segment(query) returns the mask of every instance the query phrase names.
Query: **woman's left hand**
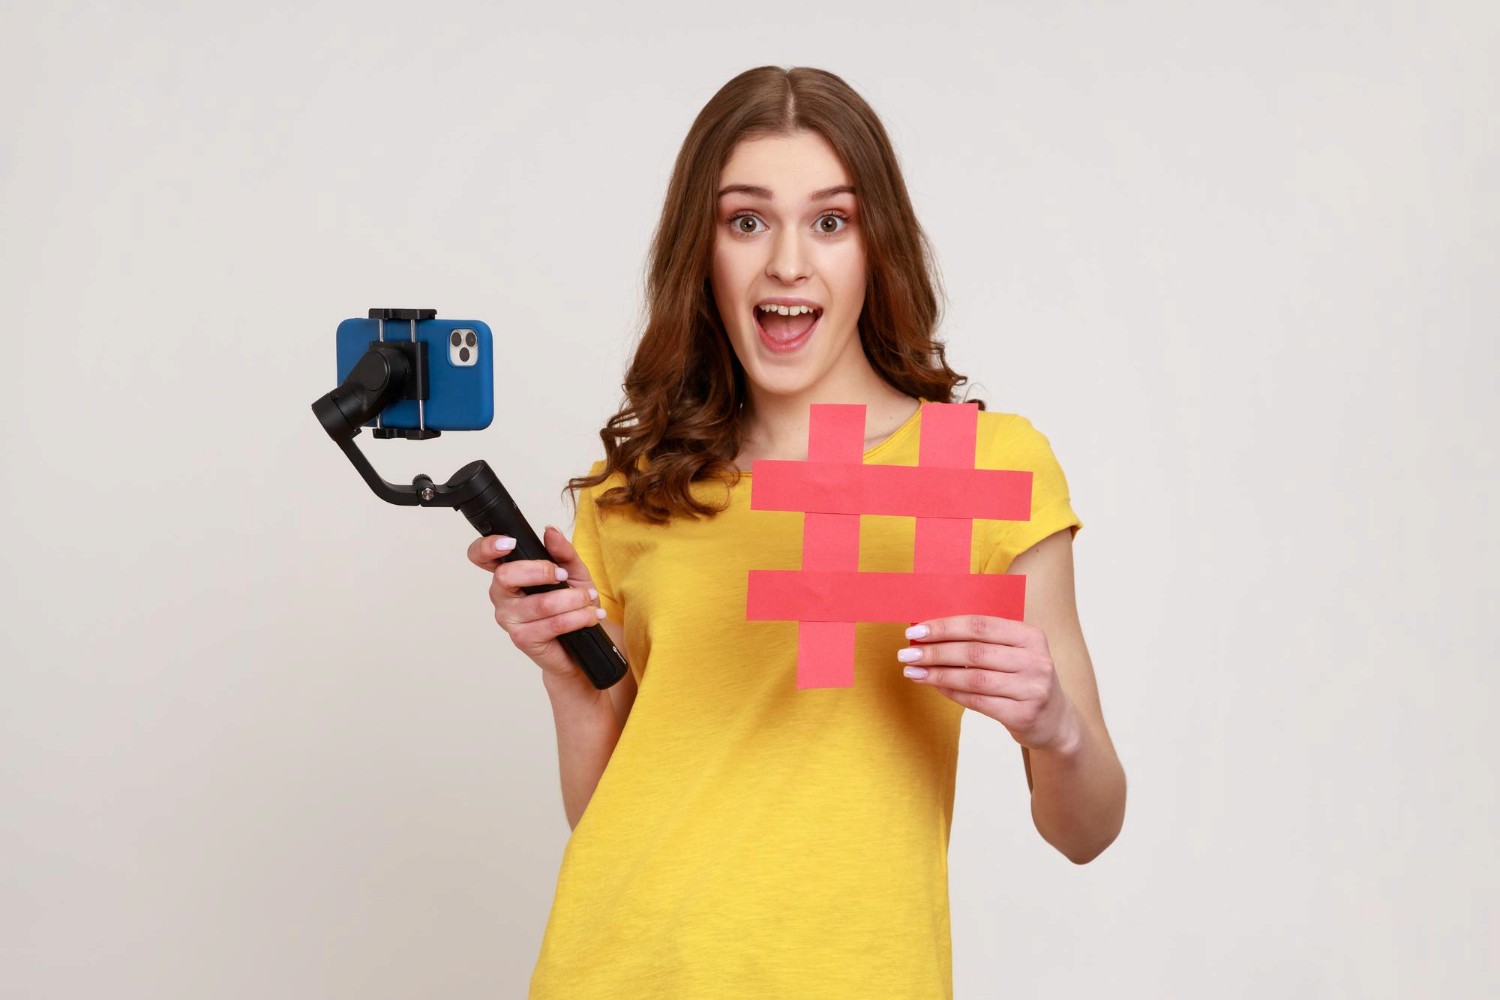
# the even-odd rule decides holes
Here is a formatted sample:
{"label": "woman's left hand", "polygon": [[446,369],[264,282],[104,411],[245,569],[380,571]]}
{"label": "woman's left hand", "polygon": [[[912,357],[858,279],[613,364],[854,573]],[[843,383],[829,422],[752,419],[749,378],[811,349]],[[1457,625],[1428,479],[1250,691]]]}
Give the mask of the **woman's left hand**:
{"label": "woman's left hand", "polygon": [[907,669],[925,667],[926,675],[912,681],[932,686],[956,703],[1001,722],[1020,745],[1037,750],[1072,751],[1082,740],[1082,719],[1059,682],[1044,632],[1036,626],[1001,617],[962,615],[928,620],[909,628],[906,635],[914,643],[897,654]]}

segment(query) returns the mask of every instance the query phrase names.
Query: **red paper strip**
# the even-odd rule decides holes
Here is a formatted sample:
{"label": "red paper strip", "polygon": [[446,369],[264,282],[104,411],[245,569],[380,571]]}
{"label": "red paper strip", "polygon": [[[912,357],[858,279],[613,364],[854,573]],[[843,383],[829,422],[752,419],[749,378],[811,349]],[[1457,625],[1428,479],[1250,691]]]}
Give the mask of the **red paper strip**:
{"label": "red paper strip", "polygon": [[1024,576],[1003,574],[905,573],[877,573],[838,571],[750,570],[747,591],[747,621],[797,620],[803,622],[912,622],[961,614],[982,614],[1021,620],[1024,615]]}
{"label": "red paper strip", "polygon": [[[853,683],[855,629],[852,619],[839,621],[805,622],[799,626],[797,688],[850,687]],[[866,410],[863,405],[821,404],[810,406],[809,453],[807,465],[862,463]],[[804,517],[803,565],[836,570],[858,571],[860,522],[858,512],[809,512]],[[752,483],[752,509],[756,489]]]}
{"label": "red paper strip", "polygon": [[853,683],[855,642],[855,627],[849,622],[805,621],[798,623],[797,689],[851,687]]}
{"label": "red paper strip", "polygon": [[[919,464],[928,475],[953,483],[975,474],[978,408],[974,405],[949,405],[931,406],[923,413],[919,446]],[[914,545],[914,572],[919,573],[969,573],[973,522],[938,519],[917,511]],[[1023,489],[1011,495],[1013,511],[998,516],[1010,519],[1029,518],[1031,475],[1025,472]],[[982,496],[972,494],[967,498],[971,513],[982,508]]]}
{"label": "red paper strip", "polygon": [[972,539],[972,522],[945,518],[918,518],[915,526],[913,568],[914,572],[922,574],[968,573],[970,568]]}
{"label": "red paper strip", "polygon": [[875,465],[769,460],[754,461],[751,509],[849,514],[865,514],[960,519],[1028,520],[1033,472],[1023,471]]}

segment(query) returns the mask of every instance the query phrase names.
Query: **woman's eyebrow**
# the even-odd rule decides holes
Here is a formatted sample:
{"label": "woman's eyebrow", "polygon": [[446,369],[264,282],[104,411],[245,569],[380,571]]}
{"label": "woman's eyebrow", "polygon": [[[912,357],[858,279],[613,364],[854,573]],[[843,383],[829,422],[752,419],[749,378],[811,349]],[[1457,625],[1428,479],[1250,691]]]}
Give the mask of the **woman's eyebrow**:
{"label": "woman's eyebrow", "polygon": [[[724,187],[718,193],[719,199],[731,193],[741,193],[767,200],[773,200],[772,192],[768,188],[744,184],[737,184]],[[855,188],[851,185],[840,185],[813,192],[809,197],[808,201],[820,201],[841,193],[855,194]]]}

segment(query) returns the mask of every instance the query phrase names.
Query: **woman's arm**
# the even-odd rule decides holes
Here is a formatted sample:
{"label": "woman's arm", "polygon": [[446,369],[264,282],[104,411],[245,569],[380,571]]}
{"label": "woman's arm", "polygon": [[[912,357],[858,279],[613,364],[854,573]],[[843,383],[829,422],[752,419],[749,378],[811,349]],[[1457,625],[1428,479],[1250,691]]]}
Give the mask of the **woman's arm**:
{"label": "woman's arm", "polygon": [[[604,691],[597,690],[581,671],[575,671],[562,680],[544,673],[544,684],[551,700],[557,736],[559,769],[565,813],[571,830],[575,829],[584,812],[613,753],[634,701],[636,686],[633,673],[629,672],[617,683]],[[614,622],[601,622],[610,638],[627,659],[622,630]]]}
{"label": "woman's arm", "polygon": [[1086,863],[1098,855],[1117,837],[1123,825],[1126,797],[1126,778],[1104,721],[1093,667],[1084,639],[1076,606],[1072,540],[1071,531],[1063,529],[1014,558],[1007,572],[1026,575],[1026,621],[1044,631],[1057,677],[1080,720],[1078,740],[1071,746],[1037,752],[1022,746],[1023,761],[1032,794],[1032,819],[1042,838],[1076,863]]}
{"label": "woman's arm", "polygon": [[544,674],[544,684],[551,700],[557,737],[559,768],[564,808],[570,829],[576,828],[613,752],[621,731],[612,700],[606,692],[596,689],[583,673],[579,672],[561,681]]}
{"label": "woman's arm", "polygon": [[932,618],[915,624],[906,633],[914,644],[896,653],[914,682],[934,687],[956,703],[1003,723],[1021,747],[1029,786],[1034,825],[1048,843],[1079,865],[1094,859],[1116,838],[1124,822],[1126,778],[1104,723],[1094,674],[1075,608],[1071,531],[1057,531],[1014,559],[1008,572],[1026,576],[1024,621],[991,615],[963,614]]}

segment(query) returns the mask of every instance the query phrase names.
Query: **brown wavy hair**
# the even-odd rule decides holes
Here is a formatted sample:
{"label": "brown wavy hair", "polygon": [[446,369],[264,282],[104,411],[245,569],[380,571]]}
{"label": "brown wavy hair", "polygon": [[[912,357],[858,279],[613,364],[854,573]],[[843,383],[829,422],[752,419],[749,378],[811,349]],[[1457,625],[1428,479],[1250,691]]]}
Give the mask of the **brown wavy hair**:
{"label": "brown wavy hair", "polygon": [[595,497],[599,509],[630,504],[650,523],[665,523],[672,515],[711,516],[722,510],[694,498],[689,483],[717,477],[732,485],[740,476],[734,460],[741,448],[745,373],[733,349],[712,294],[710,276],[717,212],[716,190],[724,166],[740,140],[813,131],[828,140],[853,180],[859,205],[868,275],[858,329],[863,350],[873,369],[894,388],[908,396],[941,402],[953,402],[955,389],[969,381],[946,365],[943,343],[936,339],[941,282],[928,238],[917,221],[893,147],[876,113],[841,77],[817,68],[762,66],[742,72],[723,86],[698,113],[677,156],[650,249],[647,271],[647,322],[623,384],[624,404],[600,432],[606,462],[599,475],[570,478],[566,491],[591,488],[622,469],[627,482]]}

